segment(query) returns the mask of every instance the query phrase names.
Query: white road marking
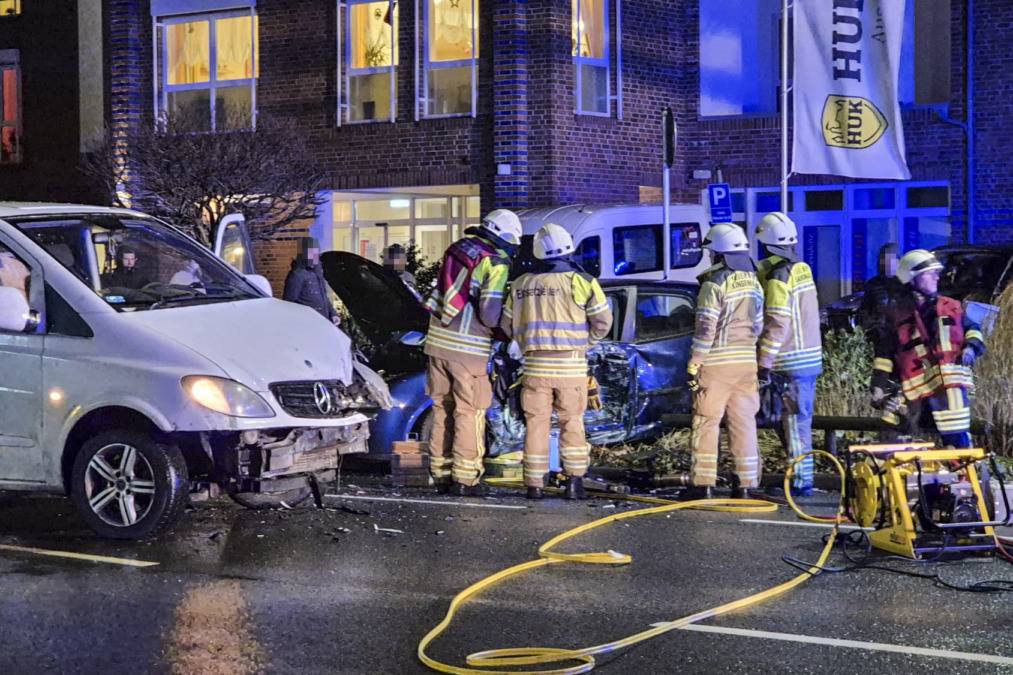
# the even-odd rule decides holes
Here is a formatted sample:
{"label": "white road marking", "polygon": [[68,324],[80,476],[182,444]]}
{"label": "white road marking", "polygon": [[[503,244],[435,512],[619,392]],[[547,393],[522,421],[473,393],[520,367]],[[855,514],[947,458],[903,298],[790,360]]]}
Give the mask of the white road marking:
{"label": "white road marking", "polygon": [[926,648],[913,647],[891,644],[809,636],[785,633],[742,629],[703,625],[689,625],[681,627],[681,630],[769,639],[792,642],[897,653],[910,655],[1007,665],[1013,665],[1013,658],[986,654],[981,654]]}
{"label": "white road marking", "polygon": [[[759,519],[740,519],[740,522],[754,524],[777,525],[828,528],[834,528],[834,522],[821,523],[817,523],[801,521],[786,521]],[[869,527],[865,528],[855,525],[842,524],[839,529],[842,531],[863,530],[873,532],[875,528]]]}
{"label": "white road marking", "polygon": [[93,555],[62,551],[7,545],[0,544],[0,550],[4,550],[25,553],[55,557],[59,557],[103,563],[123,565],[123,566],[146,567],[159,565],[159,562],[152,562]]}
{"label": "white road marking", "polygon": [[484,503],[473,503],[465,501],[431,500],[383,497],[363,495],[352,495],[326,494],[324,498],[370,501],[383,501],[407,503],[431,505],[445,505],[478,508],[519,510],[525,510],[529,507],[523,506],[494,504]]}

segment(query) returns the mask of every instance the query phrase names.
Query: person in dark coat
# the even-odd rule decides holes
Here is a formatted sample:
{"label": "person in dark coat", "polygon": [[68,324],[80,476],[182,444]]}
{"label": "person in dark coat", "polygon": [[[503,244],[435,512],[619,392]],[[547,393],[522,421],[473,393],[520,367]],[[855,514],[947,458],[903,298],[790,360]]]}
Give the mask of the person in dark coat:
{"label": "person in dark coat", "polygon": [[878,274],[867,281],[865,285],[865,291],[860,308],[860,323],[873,334],[874,340],[880,337],[876,333],[882,330],[888,314],[895,303],[907,293],[905,286],[897,279],[896,274],[899,257],[898,244],[890,242],[882,246],[879,252],[879,261]]}
{"label": "person in dark coat", "polygon": [[300,240],[300,255],[291,263],[291,270],[285,280],[283,299],[310,307],[332,322],[336,325],[340,323],[340,318],[330,301],[328,294],[328,287],[319,264],[320,245],[314,237],[305,237]]}

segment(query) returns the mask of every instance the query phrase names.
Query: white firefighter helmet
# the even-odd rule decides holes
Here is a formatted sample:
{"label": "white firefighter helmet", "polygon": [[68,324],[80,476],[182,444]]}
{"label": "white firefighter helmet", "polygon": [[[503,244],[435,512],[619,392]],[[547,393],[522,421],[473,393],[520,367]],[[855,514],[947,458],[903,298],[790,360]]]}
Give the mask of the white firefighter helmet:
{"label": "white firefighter helmet", "polygon": [[756,229],[756,239],[765,245],[784,246],[797,244],[798,238],[796,225],[788,216],[781,212],[771,212],[762,218]]}
{"label": "white firefighter helmet", "polygon": [[749,253],[749,242],[742,228],[732,223],[718,223],[711,227],[704,239],[703,246],[717,253]]}
{"label": "white firefighter helmet", "polygon": [[896,275],[899,280],[905,284],[911,283],[918,275],[931,270],[942,270],[943,266],[932,252],[922,249],[916,249],[907,253],[899,260]]}
{"label": "white firefighter helmet", "polygon": [[482,223],[482,228],[497,236],[506,242],[513,245],[519,245],[522,232],[522,227],[518,216],[512,211],[505,209],[495,209],[486,215]]}
{"label": "white firefighter helmet", "polygon": [[535,235],[533,243],[533,251],[536,258],[542,260],[558,258],[574,252],[574,245],[571,235],[562,227],[553,223],[547,223]]}

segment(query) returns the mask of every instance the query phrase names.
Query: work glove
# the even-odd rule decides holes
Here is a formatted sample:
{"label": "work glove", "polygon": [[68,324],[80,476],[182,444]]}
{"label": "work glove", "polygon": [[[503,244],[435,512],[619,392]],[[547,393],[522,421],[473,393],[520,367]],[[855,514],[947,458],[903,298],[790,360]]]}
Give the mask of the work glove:
{"label": "work glove", "polygon": [[587,404],[587,408],[591,410],[600,410],[603,408],[598,382],[594,376],[589,375],[587,379],[588,397]]}
{"label": "work glove", "polygon": [[965,346],[962,352],[961,358],[962,366],[969,367],[973,366],[977,358],[977,353],[972,346]]}
{"label": "work glove", "polygon": [[771,383],[771,369],[763,367],[759,367],[757,371],[758,384],[761,388],[766,386]]}
{"label": "work glove", "polygon": [[519,346],[516,340],[511,340],[508,345],[507,349],[507,353],[510,358],[514,360],[521,360],[523,355]]}
{"label": "work glove", "polygon": [[882,387],[874,386],[871,393],[871,402],[874,407],[881,408],[886,398],[886,393]]}
{"label": "work glove", "polygon": [[691,364],[687,370],[688,376],[689,376],[687,385],[690,391],[694,394],[701,392],[704,388],[700,385],[699,378],[700,365]]}
{"label": "work glove", "polygon": [[881,409],[887,413],[895,413],[900,409],[904,399],[902,396],[893,396],[882,402]]}

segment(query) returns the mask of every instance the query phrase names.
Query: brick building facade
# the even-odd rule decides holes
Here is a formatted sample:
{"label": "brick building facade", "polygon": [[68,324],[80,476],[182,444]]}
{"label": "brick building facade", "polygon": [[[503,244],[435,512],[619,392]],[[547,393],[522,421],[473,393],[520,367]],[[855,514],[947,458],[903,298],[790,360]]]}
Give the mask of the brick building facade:
{"label": "brick building facade", "polygon": [[[570,203],[634,202],[660,196],[660,110],[672,106],[680,132],[671,184],[674,200],[698,202],[707,183],[722,179],[736,191],[736,219],[751,226],[761,212],[781,205],[770,197],[780,181],[780,121],[776,110],[707,115],[706,69],[710,56],[709,21],[729,4],[713,0],[427,0],[415,2],[299,0],[104,0],[106,119],[110,128],[149,123],[155,110],[208,96],[211,125],[222,122],[223,101],[298,121],[321,168],[330,174],[332,191],[316,222],[307,226],[329,248],[344,248],[377,259],[386,244],[416,240],[431,258],[481,214],[495,207],[521,208]],[[968,239],[967,210],[972,208],[976,241],[1013,241],[1013,219],[1002,194],[1012,154],[1005,96],[1011,80],[1003,34],[1013,15],[1007,0],[908,0],[920,36],[943,35],[937,42],[915,41],[917,81],[935,75],[944,93],[902,111],[911,183],[862,183],[830,176],[794,176],[791,210],[822,249],[836,242],[840,260],[826,269],[846,281],[837,291],[856,289],[868,274],[878,231],[913,246]],[[259,249],[260,262],[277,288],[300,232],[294,231]],[[974,88],[973,158],[967,143],[969,86]],[[229,50],[239,72],[220,82],[223,53]],[[5,181],[0,196],[35,195],[21,184]],[[25,100],[26,142],[37,104]],[[973,204],[969,204],[967,163],[974,165]],[[191,71],[203,64],[217,75],[203,80]],[[210,47],[195,49],[194,25]],[[253,56],[238,54],[248,32]],[[778,0],[757,0],[748,6],[780,6]],[[457,56],[440,55],[440,50],[453,47]],[[743,62],[757,60],[746,50]]]}
{"label": "brick building facade", "polygon": [[0,8],[0,199],[51,201],[93,201],[101,196],[83,182],[78,166],[82,154],[95,148],[102,140],[105,114],[103,91],[101,0],[83,0],[77,3],[37,2],[9,3]]}

